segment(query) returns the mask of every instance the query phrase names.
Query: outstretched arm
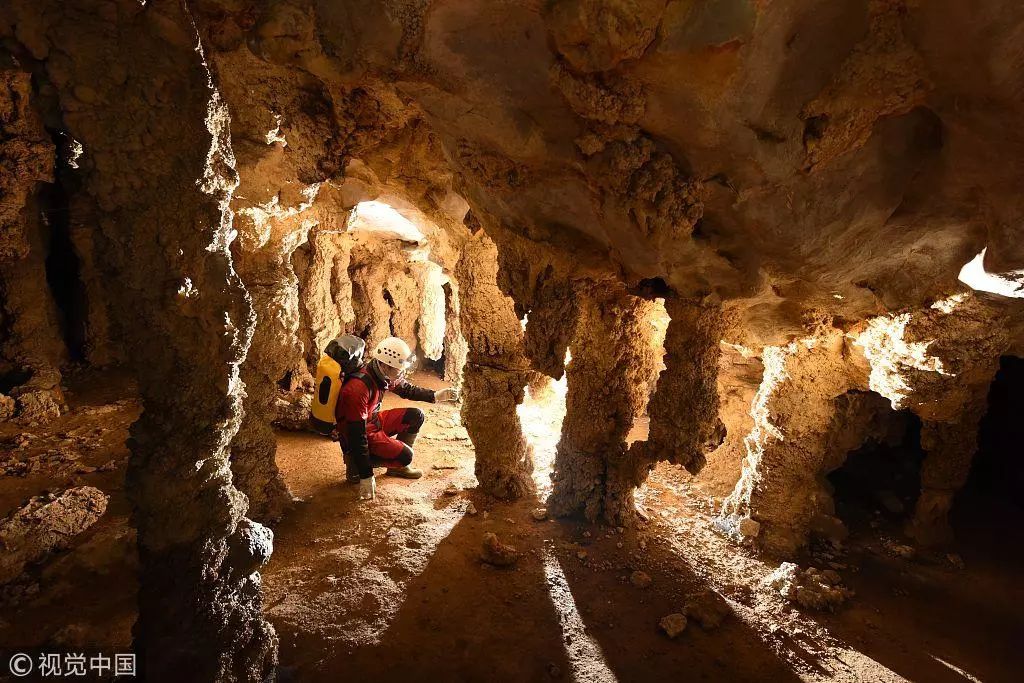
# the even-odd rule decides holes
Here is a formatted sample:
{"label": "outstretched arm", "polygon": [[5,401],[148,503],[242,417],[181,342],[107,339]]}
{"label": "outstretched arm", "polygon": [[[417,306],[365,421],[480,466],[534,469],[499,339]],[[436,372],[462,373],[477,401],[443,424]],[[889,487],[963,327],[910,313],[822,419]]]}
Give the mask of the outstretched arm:
{"label": "outstretched arm", "polygon": [[432,403],[436,402],[435,391],[425,388],[416,386],[404,380],[402,380],[393,387],[392,391],[403,399]]}

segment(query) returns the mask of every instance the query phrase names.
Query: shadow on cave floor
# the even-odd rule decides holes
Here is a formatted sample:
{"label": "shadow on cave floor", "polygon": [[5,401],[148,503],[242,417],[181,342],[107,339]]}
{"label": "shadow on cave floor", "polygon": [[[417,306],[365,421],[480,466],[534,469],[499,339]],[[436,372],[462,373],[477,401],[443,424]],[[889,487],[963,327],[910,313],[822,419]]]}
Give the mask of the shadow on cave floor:
{"label": "shadow on cave floor", "polygon": [[[686,672],[687,678],[714,680],[1013,680],[1022,657],[1010,647],[1021,620],[1005,612],[1019,602],[1012,567],[986,565],[973,556],[968,542],[962,550],[968,568],[896,557],[879,544],[857,544],[855,534],[847,551],[832,556],[856,596],[836,614],[798,611],[761,583],[777,565],[733,545],[713,530],[708,500],[691,495],[687,473],[660,465],[638,496],[651,520],[624,532],[573,520],[536,522],[530,517],[537,500],[500,504],[474,488],[471,447],[453,406],[427,406],[428,420],[417,446],[417,462],[427,473],[418,483],[382,478],[377,502],[358,506],[354,491],[341,483],[342,467],[336,444],[307,435],[279,434],[279,462],[294,491],[309,501],[277,527],[277,549],[265,574],[266,610],[281,636],[282,679],[300,681],[368,676],[387,681],[436,677],[443,680],[665,680]],[[689,595],[710,588],[727,599],[732,613],[720,628],[706,632],[693,622],[674,642],[658,631],[659,618],[683,608]],[[514,569],[494,569],[478,560],[482,537],[489,530],[523,554]],[[628,581],[637,568],[653,578],[645,590]],[[800,558],[801,564],[825,565],[822,555]],[[875,541],[889,529],[873,529]],[[471,502],[478,514],[466,513]]]}
{"label": "shadow on cave floor", "polygon": [[[342,465],[336,444],[307,434],[279,433],[278,461],[294,493],[308,501],[286,517],[276,529],[276,551],[264,574],[265,608],[281,638],[282,680],[307,681],[370,678],[387,681],[425,679],[480,681],[588,680],[659,680],[687,670],[689,678],[747,680],[798,680],[796,673],[741,619],[730,619],[716,631],[704,633],[695,625],[673,642],[658,631],[659,618],[681,610],[688,594],[709,587],[674,555],[671,546],[643,535],[575,521],[534,521],[535,499],[502,504],[476,490],[471,447],[453,406],[427,405],[427,422],[417,443],[417,463],[426,476],[415,483],[379,477],[378,499],[371,504],[357,504],[354,490],[342,483]],[[479,561],[482,537],[489,530],[517,548],[521,557],[513,569],[498,569]],[[654,579],[649,587],[637,588],[628,578],[638,568]],[[386,406],[406,403],[388,395]],[[470,503],[479,512],[467,514]]]}

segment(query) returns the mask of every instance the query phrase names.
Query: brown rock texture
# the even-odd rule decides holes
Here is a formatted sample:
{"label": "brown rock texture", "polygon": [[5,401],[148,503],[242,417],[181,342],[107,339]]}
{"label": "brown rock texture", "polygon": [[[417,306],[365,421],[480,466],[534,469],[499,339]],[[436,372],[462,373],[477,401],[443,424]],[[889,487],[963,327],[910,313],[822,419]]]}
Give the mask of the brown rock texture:
{"label": "brown rock texture", "polygon": [[66,490],[58,495],[38,496],[0,522],[0,585],[6,584],[18,577],[29,564],[40,562],[55,551],[67,549],[76,536],[92,526],[105,512],[109,497],[98,489],[86,486]]}
{"label": "brown rock texture", "polygon": [[654,372],[654,355],[649,344],[651,303],[616,290],[606,292],[596,284],[592,290],[577,292],[580,308],[570,347],[573,357],[566,369],[568,391],[565,415],[552,478],[554,486],[548,506],[556,516],[582,512],[590,520],[601,518],[615,524],[630,522],[633,516],[633,490],[637,484],[635,456],[626,449],[626,437],[636,419],[644,411],[650,379]]}
{"label": "brown rock texture", "polygon": [[460,324],[469,351],[463,371],[463,398],[462,419],[476,450],[476,476],[485,490],[498,498],[518,498],[533,489],[532,475],[533,466],[531,449],[523,438],[516,407],[524,399],[524,390],[529,378],[527,361],[523,349],[523,331],[513,309],[512,301],[499,290],[497,284],[497,267],[493,243],[482,234],[467,241],[456,271],[460,284]]}

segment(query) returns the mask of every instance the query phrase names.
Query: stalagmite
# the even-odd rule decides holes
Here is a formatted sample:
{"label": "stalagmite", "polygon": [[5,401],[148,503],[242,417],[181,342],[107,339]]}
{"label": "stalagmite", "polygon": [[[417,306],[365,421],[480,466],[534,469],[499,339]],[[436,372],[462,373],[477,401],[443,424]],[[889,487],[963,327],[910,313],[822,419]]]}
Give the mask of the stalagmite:
{"label": "stalagmite", "polygon": [[634,467],[626,447],[626,436],[646,405],[648,385],[654,372],[654,356],[648,338],[651,333],[649,319],[652,303],[597,284],[589,291],[578,291],[579,315],[570,346],[572,359],[566,369],[568,391],[561,439],[557,449],[549,508],[556,516],[581,512],[589,519],[601,519],[617,524],[631,522],[633,514]]}
{"label": "stalagmite", "polygon": [[522,328],[513,311],[512,302],[497,287],[497,265],[494,245],[482,234],[468,240],[455,270],[460,286],[459,313],[462,332],[469,349],[463,372],[463,396],[462,419],[476,450],[475,473],[482,487],[497,498],[518,498],[532,489],[532,453],[522,434],[521,426],[515,408],[524,399],[524,388],[529,378],[528,364],[523,353]]}

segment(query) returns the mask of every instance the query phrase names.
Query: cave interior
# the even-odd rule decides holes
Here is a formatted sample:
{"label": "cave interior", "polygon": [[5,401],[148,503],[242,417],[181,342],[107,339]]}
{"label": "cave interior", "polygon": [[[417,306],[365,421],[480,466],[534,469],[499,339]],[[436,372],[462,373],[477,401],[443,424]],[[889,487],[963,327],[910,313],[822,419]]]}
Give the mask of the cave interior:
{"label": "cave interior", "polygon": [[[490,3],[443,0],[4,0],[0,20],[0,669],[14,652],[131,652],[147,681],[492,680],[650,681],[688,674],[708,680],[1015,680],[1024,662],[1024,552],[1017,540],[1024,517],[1024,209],[1017,190],[1024,179],[1024,8],[1007,0],[949,1],[562,0]],[[346,480],[340,444],[308,423],[318,363],[329,341],[348,333],[373,345],[392,335],[407,341],[416,358],[409,381],[429,389],[458,388],[457,402],[415,403],[388,393],[383,408],[421,407],[426,420],[412,449],[422,480],[376,475],[376,498],[362,502]]]}

